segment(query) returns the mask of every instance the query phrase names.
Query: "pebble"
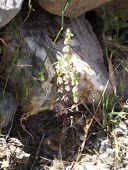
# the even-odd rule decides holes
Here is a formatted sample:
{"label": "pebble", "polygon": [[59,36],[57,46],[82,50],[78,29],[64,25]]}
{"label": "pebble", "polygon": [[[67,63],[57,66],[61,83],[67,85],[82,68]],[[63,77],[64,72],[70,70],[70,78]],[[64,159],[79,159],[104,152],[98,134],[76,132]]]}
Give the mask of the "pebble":
{"label": "pebble", "polygon": [[101,145],[99,149],[99,153],[104,153],[105,152],[107,148],[111,148],[111,147],[110,143],[108,139],[104,140],[101,142]]}
{"label": "pebble", "polygon": [[128,129],[126,124],[124,124],[126,123],[122,121],[117,125],[115,125],[115,129],[114,130],[117,136],[118,134],[120,136],[121,135],[125,136],[128,135]]}

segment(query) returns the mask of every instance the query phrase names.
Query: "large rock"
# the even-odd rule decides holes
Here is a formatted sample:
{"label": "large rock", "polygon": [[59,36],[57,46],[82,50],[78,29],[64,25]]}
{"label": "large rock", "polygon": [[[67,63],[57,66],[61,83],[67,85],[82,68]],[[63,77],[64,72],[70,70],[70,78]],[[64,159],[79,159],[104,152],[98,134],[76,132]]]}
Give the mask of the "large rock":
{"label": "large rock", "polygon": [[0,28],[4,26],[14,18],[19,11],[20,11],[23,0],[17,0],[19,1],[15,0],[0,0]]}
{"label": "large rock", "polygon": [[[88,11],[97,7],[111,0],[71,0],[71,1],[65,13],[65,16],[70,17],[76,17],[86,12],[87,11]],[[57,15],[61,15],[63,7],[63,1],[61,0],[38,0],[41,7],[53,14]],[[68,0],[64,0],[65,3]]]}
{"label": "large rock", "polygon": [[[85,20],[84,15],[74,19],[65,19],[64,30],[60,35],[54,47],[50,52],[50,50],[52,43],[58,32],[61,24],[61,17],[55,16],[51,19],[51,15],[47,14],[48,13],[41,11],[43,12],[38,13],[29,19],[21,30],[19,35],[17,38],[17,33],[13,30],[15,34],[11,30],[8,25],[7,31],[3,39],[7,45],[6,54],[6,59],[8,63],[8,67],[14,66],[11,74],[9,78],[16,85],[18,92],[17,96],[20,100],[19,102],[24,109],[26,113],[26,117],[30,114],[32,115],[43,109],[55,107],[57,108],[58,104],[61,100],[60,96],[58,93],[58,87],[56,83],[56,73],[54,64],[57,60],[56,55],[57,57],[58,52],[62,54],[62,50],[64,46],[65,31],[69,26],[71,29],[71,31],[74,35],[71,42],[71,46],[72,52],[71,57],[72,63],[76,69],[77,72],[79,72],[79,96],[81,100],[87,103],[93,102],[96,103],[98,102],[107,84],[108,79],[108,75],[104,65],[103,58],[103,54],[101,48],[97,39],[91,28],[90,24]],[[110,84],[108,84],[107,89],[107,93],[110,94],[112,93],[112,89]],[[73,104],[72,100],[67,103]]]}

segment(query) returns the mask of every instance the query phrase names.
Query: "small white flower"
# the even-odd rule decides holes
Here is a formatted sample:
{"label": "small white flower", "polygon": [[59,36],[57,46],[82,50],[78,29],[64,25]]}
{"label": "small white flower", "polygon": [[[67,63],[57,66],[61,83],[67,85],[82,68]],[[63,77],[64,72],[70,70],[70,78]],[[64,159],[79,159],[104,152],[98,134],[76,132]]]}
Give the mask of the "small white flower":
{"label": "small white flower", "polygon": [[64,45],[69,45],[71,41],[71,39],[69,38],[65,38],[64,43]]}
{"label": "small white flower", "polygon": [[57,80],[57,84],[62,84],[63,83],[63,79],[60,77],[58,77]]}
{"label": "small white flower", "polygon": [[69,99],[67,95],[64,95],[61,100],[65,101],[66,103]]}
{"label": "small white flower", "polygon": [[66,91],[70,91],[71,89],[72,88],[68,85],[66,85],[65,88]]}
{"label": "small white flower", "polygon": [[62,86],[58,88],[58,93],[63,93],[63,87]]}
{"label": "small white flower", "polygon": [[69,58],[69,54],[65,53],[63,56],[65,60],[68,60]]}
{"label": "small white flower", "polygon": [[69,53],[70,49],[69,45],[66,45],[63,49],[64,54],[65,53]]}
{"label": "small white flower", "polygon": [[66,72],[64,76],[63,77],[63,82],[64,80],[65,84],[69,84],[68,83],[70,79],[70,77],[68,73],[66,75]]}
{"label": "small white flower", "polygon": [[72,90],[73,94],[74,93],[78,92],[78,86],[74,86]]}
{"label": "small white flower", "polygon": [[66,37],[70,38],[70,37],[74,36],[73,35],[70,30],[70,28],[67,28],[66,31]]}
{"label": "small white flower", "polygon": [[73,101],[76,103],[78,103],[79,99],[78,95],[77,97],[76,95],[74,98],[73,96]]}
{"label": "small white flower", "polygon": [[62,71],[63,71],[64,74],[66,67],[68,67],[69,63],[68,62],[64,62],[63,65],[60,66]]}

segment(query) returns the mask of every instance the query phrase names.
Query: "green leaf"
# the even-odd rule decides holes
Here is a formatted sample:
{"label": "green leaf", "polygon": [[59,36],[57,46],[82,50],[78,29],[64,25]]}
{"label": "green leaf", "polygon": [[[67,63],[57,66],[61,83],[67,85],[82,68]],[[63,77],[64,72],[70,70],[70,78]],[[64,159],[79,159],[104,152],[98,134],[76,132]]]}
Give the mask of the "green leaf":
{"label": "green leaf", "polygon": [[128,28],[128,23],[124,22],[121,22],[117,25],[119,25],[119,28]]}
{"label": "green leaf", "polygon": [[18,51],[20,50],[16,50],[13,57],[11,64],[13,65],[17,64],[18,56]]}
{"label": "green leaf", "polygon": [[115,116],[119,118],[125,118],[125,114],[126,116],[128,113],[124,112],[112,112],[107,115],[111,116]]}

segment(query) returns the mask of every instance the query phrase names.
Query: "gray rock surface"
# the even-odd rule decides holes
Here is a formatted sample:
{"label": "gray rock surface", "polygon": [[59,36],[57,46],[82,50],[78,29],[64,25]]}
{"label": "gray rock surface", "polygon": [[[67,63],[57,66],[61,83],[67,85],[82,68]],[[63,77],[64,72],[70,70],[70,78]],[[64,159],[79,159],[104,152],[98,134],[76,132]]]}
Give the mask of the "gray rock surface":
{"label": "gray rock surface", "polygon": [[13,19],[20,10],[23,2],[23,0],[0,0],[0,28],[3,27],[9,22]]}
{"label": "gray rock surface", "polygon": [[12,119],[12,118],[14,115],[16,111],[17,106],[17,102],[15,98],[11,93],[6,91],[4,95],[4,98],[3,96],[3,92],[0,92],[0,117],[2,118],[0,118],[2,125],[2,127],[4,127],[8,125],[8,124]]}

